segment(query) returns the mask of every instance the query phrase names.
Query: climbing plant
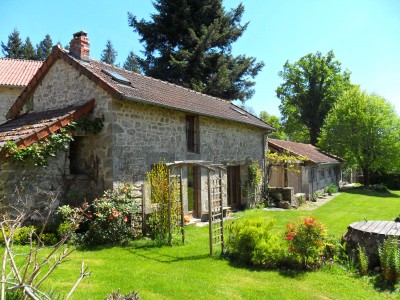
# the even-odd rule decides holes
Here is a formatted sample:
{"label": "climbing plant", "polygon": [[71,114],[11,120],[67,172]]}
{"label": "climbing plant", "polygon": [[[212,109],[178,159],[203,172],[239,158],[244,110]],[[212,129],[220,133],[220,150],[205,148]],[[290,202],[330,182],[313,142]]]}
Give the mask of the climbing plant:
{"label": "climbing plant", "polygon": [[104,117],[92,119],[88,117],[84,117],[75,122],[71,122],[64,127],[59,129],[58,131],[48,136],[44,139],[30,145],[29,146],[19,147],[15,142],[9,141],[0,149],[6,156],[16,162],[25,162],[30,161],[36,166],[46,166],[49,158],[56,156],[57,151],[61,150],[66,151],[68,150],[70,142],[73,141],[73,135],[74,130],[82,130],[88,133],[98,134],[104,126]]}
{"label": "climbing plant", "polygon": [[293,171],[298,172],[297,168],[298,164],[303,162],[307,160],[307,158],[302,156],[300,156],[292,155],[289,151],[285,150],[281,152],[273,152],[269,149],[266,157],[267,161],[266,168],[266,173],[268,174],[267,181],[268,183],[271,176],[271,173],[273,169],[283,165],[285,171]]}
{"label": "climbing plant", "polygon": [[243,188],[244,188],[244,192],[247,198],[248,198],[248,202],[251,207],[255,206],[260,195],[263,173],[258,163],[253,163],[249,165],[248,166],[248,178]]}
{"label": "climbing plant", "polygon": [[72,122],[66,126],[62,128],[57,132],[53,133],[44,139],[36,143],[24,147],[20,147],[14,142],[9,141],[1,148],[5,156],[17,162],[29,161],[33,162],[37,166],[43,166],[47,164],[49,157],[54,157],[58,150],[68,150],[69,144],[73,139],[71,131],[76,125],[76,123]]}
{"label": "climbing plant", "polygon": [[148,182],[151,187],[151,196],[152,212],[148,222],[153,238],[160,244],[164,244],[171,243],[170,233],[177,232],[181,229],[179,223],[181,215],[181,210],[178,199],[179,197],[179,189],[178,180],[173,177],[169,178],[169,174],[168,167],[163,163],[157,163],[147,175]]}

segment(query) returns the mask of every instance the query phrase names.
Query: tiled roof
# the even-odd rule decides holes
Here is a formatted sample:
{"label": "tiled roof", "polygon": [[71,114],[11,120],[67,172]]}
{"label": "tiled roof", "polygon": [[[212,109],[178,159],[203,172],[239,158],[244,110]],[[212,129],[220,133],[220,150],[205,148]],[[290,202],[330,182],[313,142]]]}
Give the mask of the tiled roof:
{"label": "tiled roof", "polygon": [[287,141],[272,139],[268,139],[268,146],[277,150],[285,150],[289,151],[292,155],[296,155],[305,157],[309,161],[313,163],[339,163],[344,161],[341,159],[328,154],[324,153],[314,146],[310,144],[299,143]]}
{"label": "tiled roof", "polygon": [[19,86],[23,87],[27,85],[32,78],[40,67],[41,67],[42,63],[41,61],[25,60],[20,59],[0,58],[0,85],[11,86]]}
{"label": "tiled roof", "polygon": [[[55,45],[49,58],[45,61],[42,69],[33,79],[17,100],[8,113],[6,118],[12,118],[17,115],[30,95],[55,61],[60,58],[78,70],[110,94],[113,98],[130,101],[141,102],[201,115],[224,119],[256,126],[268,130],[275,130],[273,127],[228,101],[218,98],[210,96],[185,88],[159,80],[148,77],[93,60],[86,62],[82,61],[71,56],[64,50]],[[117,82],[111,76],[106,74],[102,70],[113,71],[127,79],[130,83],[128,86]]]}
{"label": "tiled roof", "polygon": [[35,113],[28,113],[0,125],[0,148],[8,141],[15,142],[18,146],[22,145],[27,146],[46,137],[47,136],[65,126],[71,122],[93,110],[94,106],[94,99],[82,105],[71,106],[61,109],[52,110]]}

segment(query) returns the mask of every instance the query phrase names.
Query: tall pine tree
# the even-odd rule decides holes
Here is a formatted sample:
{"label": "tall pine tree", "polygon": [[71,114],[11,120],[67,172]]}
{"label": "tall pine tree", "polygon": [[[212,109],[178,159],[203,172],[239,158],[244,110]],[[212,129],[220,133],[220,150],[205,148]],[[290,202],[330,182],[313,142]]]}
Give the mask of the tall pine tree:
{"label": "tall pine tree", "polygon": [[12,33],[8,36],[8,40],[7,44],[2,43],[1,41],[2,52],[5,56],[5,57],[9,58],[18,59],[23,58],[23,52],[22,48],[23,44],[18,30],[14,29]]}
{"label": "tall pine tree", "polygon": [[233,56],[231,52],[231,46],[246,30],[248,23],[241,25],[241,19],[245,8],[242,4],[228,12],[224,11],[221,0],[155,0],[153,4],[158,13],[153,14],[151,21],[142,20],[138,21],[134,15],[128,14],[129,24],[141,37],[140,41],[145,44],[144,59],[138,59],[140,68],[146,75],[183,86],[208,94],[226,99],[245,101],[253,96],[255,82],[251,80],[257,75],[264,65],[262,62],[257,62],[255,58],[242,55]]}
{"label": "tall pine tree", "polygon": [[123,68],[129,71],[133,71],[134,72],[139,73],[139,67],[137,57],[134,53],[133,51],[130,51],[126,60],[124,63]]}
{"label": "tall pine tree", "polygon": [[23,43],[22,50],[22,54],[24,59],[33,60],[37,59],[36,58],[36,53],[34,48],[31,42],[29,37],[27,37],[24,44]]}
{"label": "tall pine tree", "polygon": [[43,40],[36,46],[36,56],[37,60],[41,60],[44,61],[52,51],[53,43],[51,38],[49,34],[47,34]]}
{"label": "tall pine tree", "polygon": [[108,64],[113,65],[115,64],[116,59],[117,55],[117,51],[114,48],[110,40],[108,40],[106,44],[106,48],[102,51],[101,57],[101,61]]}

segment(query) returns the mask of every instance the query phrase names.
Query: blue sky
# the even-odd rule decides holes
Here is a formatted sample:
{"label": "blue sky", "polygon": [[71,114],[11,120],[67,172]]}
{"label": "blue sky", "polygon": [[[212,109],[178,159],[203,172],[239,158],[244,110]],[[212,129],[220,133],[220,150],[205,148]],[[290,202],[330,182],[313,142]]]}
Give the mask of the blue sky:
{"label": "blue sky", "polygon": [[[266,65],[256,79],[256,92],[253,98],[246,103],[254,109],[257,114],[263,110],[278,116],[280,100],[276,98],[275,90],[282,81],[278,75],[287,59],[292,63],[309,53],[319,51],[325,54],[332,49],[343,68],[352,72],[351,81],[367,91],[376,93],[384,97],[395,106],[400,115],[400,0],[286,0],[276,1],[244,0],[245,11],[242,22],[250,21],[249,27],[242,37],[233,45],[233,54],[245,54],[264,61]],[[91,42],[91,57],[98,60],[109,38],[118,52],[117,61],[123,62],[131,49],[139,54],[142,49],[138,35],[128,26],[127,12],[131,12],[140,19],[148,19],[155,11],[150,0],[122,0],[114,1],[98,0],[94,1],[76,0],[63,1],[45,0],[36,1],[20,0],[0,0],[0,40],[6,43],[8,36],[14,28],[18,29],[23,39],[29,36],[34,44],[39,43],[46,34],[50,34],[54,43],[60,42],[64,45],[68,44],[74,32],[86,29]],[[229,9],[238,5],[240,0],[224,0],[224,6]]]}

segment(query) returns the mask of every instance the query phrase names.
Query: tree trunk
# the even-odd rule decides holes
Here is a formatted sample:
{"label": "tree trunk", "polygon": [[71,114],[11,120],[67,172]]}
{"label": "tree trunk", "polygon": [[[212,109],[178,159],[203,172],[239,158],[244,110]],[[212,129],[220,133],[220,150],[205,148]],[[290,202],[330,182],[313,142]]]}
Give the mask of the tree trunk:
{"label": "tree trunk", "polygon": [[370,171],[368,167],[364,167],[366,168],[362,168],[363,174],[363,182],[365,186],[369,186],[370,184]]}
{"label": "tree trunk", "polygon": [[316,146],[318,139],[318,137],[319,129],[314,127],[312,127],[309,129],[310,139],[310,144],[314,146]]}

